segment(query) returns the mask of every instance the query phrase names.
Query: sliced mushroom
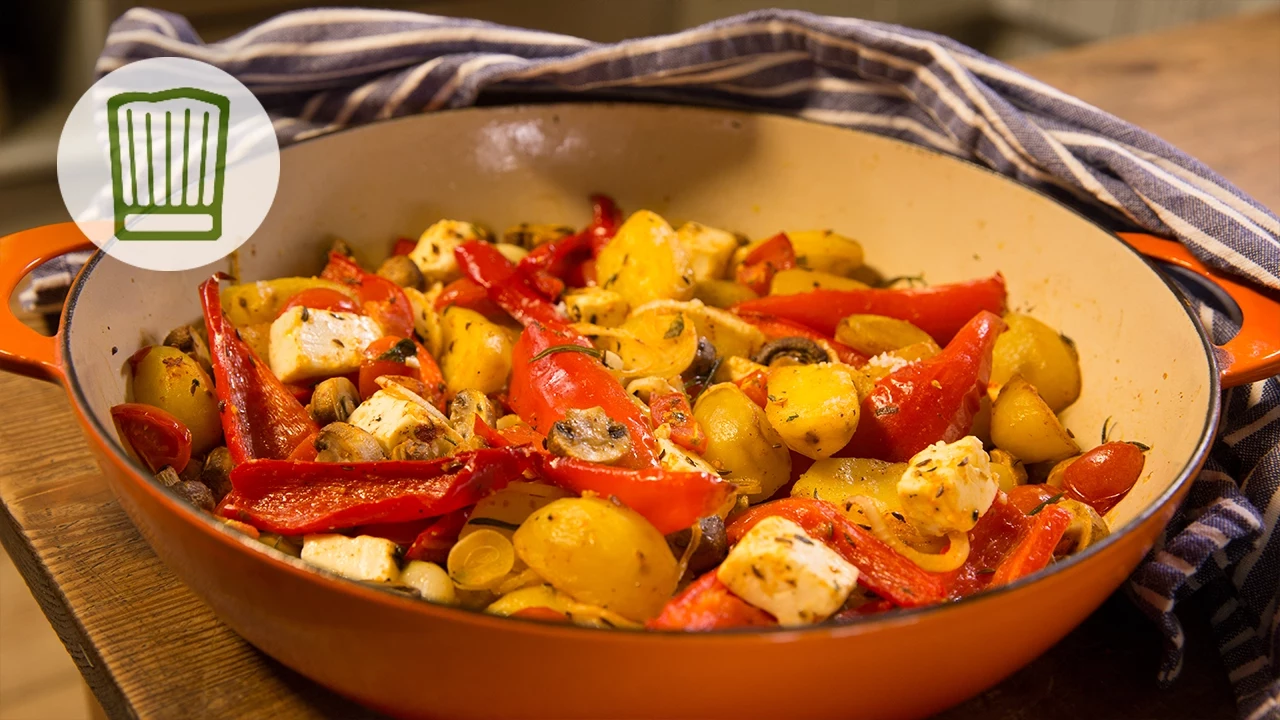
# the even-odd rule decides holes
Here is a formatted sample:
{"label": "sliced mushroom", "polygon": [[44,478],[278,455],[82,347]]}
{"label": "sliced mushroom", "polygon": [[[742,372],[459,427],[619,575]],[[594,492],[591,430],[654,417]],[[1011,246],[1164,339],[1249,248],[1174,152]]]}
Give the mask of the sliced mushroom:
{"label": "sliced mushroom", "polygon": [[181,481],[172,488],[177,494],[193,506],[206,511],[213,512],[216,502],[210,489],[202,483],[197,481]]}
{"label": "sliced mushroom", "polygon": [[[723,520],[717,515],[702,518],[699,522],[700,536],[687,565],[686,575],[698,575],[720,564],[727,555],[728,549],[726,530]],[[682,557],[692,539],[692,528],[686,528],[667,535],[666,540],[676,558]]]}
{"label": "sliced mushroom", "polygon": [[314,445],[317,452],[316,460],[322,462],[358,462],[382,460],[386,458],[377,440],[369,433],[353,425],[342,422],[335,422],[324,426],[314,440]]}
{"label": "sliced mushroom", "polygon": [[446,456],[441,454],[436,443],[429,443],[414,439],[409,439],[392,448],[390,459],[395,460],[432,460]]}
{"label": "sliced mushroom", "polygon": [[392,281],[402,287],[408,287],[419,290],[424,289],[425,279],[421,271],[408,256],[398,255],[390,257],[381,264],[376,273],[379,276]]}
{"label": "sliced mushroom", "polygon": [[197,329],[187,324],[176,328],[169,332],[164,341],[165,346],[174,347],[196,360],[208,373],[212,373],[212,369],[209,352],[206,342]]}
{"label": "sliced mushroom", "polygon": [[205,459],[201,473],[200,479],[212,492],[215,500],[220,501],[232,489],[230,477],[234,464],[229,451],[225,446],[220,446],[211,450]]}
{"label": "sliced mushroom", "polygon": [[629,432],[626,426],[610,418],[599,405],[585,410],[568,409],[564,419],[554,423],[547,439],[547,449],[554,454],[604,464],[614,463],[626,455],[630,448]]}
{"label": "sliced mushroom", "polygon": [[767,343],[758,351],[753,360],[760,365],[771,366],[775,364],[811,364],[829,362],[834,361],[828,351],[816,342],[807,338],[795,336],[777,338]]}
{"label": "sliced mushroom", "polygon": [[361,400],[358,389],[351,381],[344,377],[338,377],[325,380],[315,386],[308,409],[311,416],[318,424],[322,426],[337,422],[345,422]]}
{"label": "sliced mushroom", "polygon": [[474,389],[463,389],[456,394],[449,406],[450,425],[465,439],[473,436],[475,417],[479,416],[490,428],[496,424],[496,410],[491,400],[483,393]]}

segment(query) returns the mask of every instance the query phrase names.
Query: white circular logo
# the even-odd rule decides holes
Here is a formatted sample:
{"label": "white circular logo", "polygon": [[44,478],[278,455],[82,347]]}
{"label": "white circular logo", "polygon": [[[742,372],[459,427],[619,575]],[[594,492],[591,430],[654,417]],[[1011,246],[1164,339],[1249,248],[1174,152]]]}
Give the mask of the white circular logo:
{"label": "white circular logo", "polygon": [[182,58],[158,58],[134,62],[99,79],[77,102],[64,127],[58,149],[58,180],[69,214],[88,238],[114,258],[143,269],[173,271],[203,266],[223,258],[243,244],[263,222],[276,193],[279,175],[279,149],[271,119],[251,91],[229,74],[210,65]]}

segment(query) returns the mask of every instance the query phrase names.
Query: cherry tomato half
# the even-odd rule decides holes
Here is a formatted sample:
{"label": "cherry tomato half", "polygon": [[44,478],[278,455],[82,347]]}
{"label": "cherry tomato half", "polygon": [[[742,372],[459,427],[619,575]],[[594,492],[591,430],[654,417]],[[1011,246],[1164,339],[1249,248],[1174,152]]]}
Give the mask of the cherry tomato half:
{"label": "cherry tomato half", "polygon": [[1108,442],[1085,453],[1063,470],[1063,487],[1069,497],[1090,505],[1100,514],[1104,514],[1117,504],[1139,479],[1145,463],[1144,451],[1135,445],[1127,442]]}
{"label": "cherry tomato half", "polygon": [[362,301],[364,313],[378,322],[385,334],[403,337],[411,337],[414,331],[413,312],[406,295],[400,287],[391,281],[376,275],[366,275],[361,279],[358,291]]}
{"label": "cherry tomato half", "polygon": [[110,408],[113,422],[122,441],[153,473],[166,466],[172,466],[175,471],[181,473],[190,461],[192,444],[191,433],[185,425],[171,414],[157,407],[138,403],[123,403]]}
{"label": "cherry tomato half", "polygon": [[419,379],[420,375],[418,370],[405,363],[406,358],[417,356],[417,346],[413,347],[412,352],[405,352],[409,346],[400,347],[400,344],[406,342],[404,338],[392,335],[388,335],[370,343],[364,351],[365,359],[359,370],[358,388],[363,399],[367,399],[380,389],[375,379],[387,375],[399,375]]}
{"label": "cherry tomato half", "polygon": [[316,310],[326,310],[338,312],[360,313],[360,307],[348,296],[338,291],[327,288],[311,288],[300,292],[290,298],[282,308],[279,315],[294,307],[304,307]]}

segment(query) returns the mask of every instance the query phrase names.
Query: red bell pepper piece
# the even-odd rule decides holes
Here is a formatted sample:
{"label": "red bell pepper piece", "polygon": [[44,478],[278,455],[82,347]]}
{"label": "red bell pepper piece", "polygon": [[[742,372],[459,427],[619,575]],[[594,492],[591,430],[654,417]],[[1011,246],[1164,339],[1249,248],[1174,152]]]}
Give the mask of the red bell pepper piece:
{"label": "red bell pepper piece", "polygon": [[398,237],[394,243],[391,254],[394,256],[409,255],[416,247],[419,241],[406,237]]}
{"label": "red bell pepper piece", "polygon": [[768,396],[767,390],[768,376],[764,370],[756,370],[740,379],[735,383],[753,402],[762,408],[766,407]]}
{"label": "red bell pepper piece", "polygon": [[494,321],[503,322],[509,320],[510,316],[500,307],[490,299],[486,290],[472,280],[464,277],[456,280],[444,286],[435,303],[436,310],[443,312],[448,306],[457,306],[477,312]]}
{"label": "red bell pepper piece", "polygon": [[279,380],[261,358],[241,340],[221,308],[218,285],[221,273],[202,283],[200,290],[205,322],[209,337],[210,355],[224,433],[233,461],[238,464],[253,459],[286,459],[302,439],[319,429],[302,405]]}
{"label": "red bell pepper piece", "polygon": [[742,319],[760,329],[769,340],[785,337],[801,337],[828,343],[836,353],[840,361],[851,366],[860,367],[866,363],[869,358],[831,337],[799,323],[766,314],[741,310],[740,306],[734,310]]}
{"label": "red bell pepper piece", "polygon": [[435,519],[413,539],[405,554],[407,560],[420,560],[442,564],[446,562],[450,550],[457,541],[461,530],[466,523],[473,509],[472,505],[449,513]]}
{"label": "red bell pepper piece", "polygon": [[858,584],[901,607],[913,607],[935,603],[946,599],[945,576],[923,570],[847,517],[831,504],[818,499],[793,497],[768,502],[754,507],[737,517],[726,529],[730,545],[735,544],[762,519],[773,516],[781,516],[799,524],[812,537],[824,542],[859,570]]}
{"label": "red bell pepper piece", "polygon": [[491,427],[477,414],[474,421],[474,432],[490,446],[496,448],[518,446],[530,446],[536,449],[541,449],[545,447],[546,438],[532,429],[528,425],[518,424],[503,430],[498,430]]}
{"label": "red bell pepper piece", "polygon": [[292,461],[315,461],[318,455],[318,451],[315,446],[315,441],[318,437],[320,433],[316,432],[309,435],[298,444],[286,459]]}
{"label": "red bell pepper piece", "polygon": [[764,627],[777,625],[776,619],[768,613],[749,604],[731,592],[718,578],[716,571],[712,570],[703,575],[666,603],[659,615],[645,624],[648,629],[657,630],[708,631],[742,627]]}
{"label": "red bell pepper piece", "polygon": [[264,530],[291,535],[339,530],[367,524],[408,522],[443,515],[473,504],[486,495],[521,477],[533,464],[528,450],[513,448],[471,451],[433,461],[391,461],[335,463],[266,460],[242,463],[234,468],[230,478],[237,495],[238,518]]}
{"label": "red bell pepper piece", "polygon": [[1061,489],[1047,484],[1026,484],[1014,486],[1007,494],[1007,500],[1025,514],[1033,512],[1037,507],[1053,503],[1064,496],[1065,492]]}
{"label": "red bell pepper piece", "polygon": [[1144,467],[1145,459],[1143,450],[1135,444],[1117,441],[1105,443],[1086,452],[1068,466],[1063,473],[1063,487],[1068,497],[1092,506],[1098,513],[1105,514],[1124,497],[1138,480]]}
{"label": "red bell pepper piece", "polygon": [[608,416],[626,426],[630,437],[630,451],[620,464],[626,467],[652,467],[658,464],[654,448],[656,444],[648,423],[625,390],[592,353],[599,354],[581,335],[566,327],[555,329],[536,323],[527,326],[514,347],[508,401],[509,405],[525,422],[544,435],[549,434],[553,425],[564,417],[567,410],[601,407]]}
{"label": "red bell pepper piece", "polygon": [[355,286],[361,301],[362,312],[377,321],[385,334],[411,338],[414,329],[412,309],[402,289],[392,281],[366,271],[350,257],[331,250],[328,262],[321,274],[322,278]]}
{"label": "red bell pepper piece", "polygon": [[991,578],[990,587],[1004,585],[1031,574],[1047,566],[1071,521],[1071,513],[1057,505],[1045,505],[1036,515],[1027,517],[1028,526],[1019,543],[999,565]]}
{"label": "red bell pepper piece", "polygon": [[192,442],[190,430],[176,417],[159,407],[138,403],[124,403],[113,406],[110,412],[119,437],[129,450],[154,473],[167,465],[180,473],[186,468],[191,458]]}
{"label": "red bell pepper piece", "polygon": [[779,233],[759,245],[746,256],[736,272],[736,281],[749,287],[759,295],[768,295],[774,275],[778,272],[796,267],[796,257],[792,244],[785,233]]}
{"label": "red bell pepper piece", "polygon": [[979,592],[990,586],[996,570],[1017,545],[1026,532],[1029,523],[1026,515],[1001,492],[995,501],[970,532],[970,552],[964,564],[958,569],[946,574],[947,597],[955,599]]}
{"label": "red bell pepper piece", "polygon": [[592,195],[591,199],[593,210],[593,220],[582,232],[564,237],[535,247],[519,264],[517,269],[533,287],[545,296],[554,300],[563,292],[566,283],[575,286],[587,285],[587,272],[582,265],[592,261],[607,242],[614,236],[621,221],[621,214],[612,199],[603,195]]}
{"label": "red bell pepper piece", "polygon": [[984,311],[972,319],[937,356],[909,365],[881,379],[862,403],[858,427],[850,443],[836,454],[845,457],[873,458],[895,462],[904,462],[929,445],[939,441],[953,442],[968,433],[990,376],[995,341],[1006,325],[998,316]]}
{"label": "red bell pepper piece", "polygon": [[683,447],[700,454],[706,451],[708,444],[708,438],[696,421],[691,408],[688,396],[682,392],[654,393],[650,398],[649,406],[654,427],[664,424],[669,425],[671,441]]}
{"label": "red bell pepper piece", "polygon": [[701,518],[715,513],[728,498],[733,486],[719,477],[700,471],[671,471],[656,466],[636,470],[593,463],[572,458],[539,454],[536,463],[539,474],[550,483],[571,491],[581,493],[590,491],[605,497],[614,497],[644,517],[665,535],[691,526]]}
{"label": "red bell pepper piece", "polygon": [[300,292],[290,298],[281,309],[277,316],[281,315],[294,307],[305,307],[311,309],[332,311],[337,312],[360,313],[361,309],[353,300],[343,293],[327,288],[311,288]]}
{"label": "red bell pepper piece", "polygon": [[472,240],[462,244],[455,249],[455,256],[465,275],[485,289],[491,299],[522,324],[528,325],[534,322],[555,327],[563,327],[567,321],[554,306],[527,284],[511,262],[504,257],[490,244],[482,241]]}
{"label": "red bell pepper piece", "polygon": [[1003,275],[998,274],[988,279],[922,288],[897,289],[817,290],[793,295],[769,296],[745,301],[734,307],[737,311],[762,313],[797,322],[827,335],[833,335],[840,321],[851,314],[875,314],[909,321],[944,345],[975,315],[985,310],[1000,315],[1004,310],[1007,294]]}
{"label": "red bell pepper piece", "polygon": [[283,385],[295,399],[300,403],[304,405],[308,404],[314,392],[314,384],[286,383]]}
{"label": "red bell pepper piece", "polygon": [[[366,399],[381,389],[376,380],[380,377],[390,375],[410,377],[421,383],[416,391],[435,406],[443,410],[445,406],[447,389],[440,370],[434,359],[422,345],[411,339],[389,335],[374,341],[364,351],[365,359],[359,371],[357,384],[362,398]],[[416,359],[418,368],[411,367],[405,362],[411,357]]]}
{"label": "red bell pepper piece", "polygon": [[339,282],[358,287],[362,278],[368,273],[351,257],[335,250],[329,253],[328,260],[320,275],[321,278],[335,282]]}

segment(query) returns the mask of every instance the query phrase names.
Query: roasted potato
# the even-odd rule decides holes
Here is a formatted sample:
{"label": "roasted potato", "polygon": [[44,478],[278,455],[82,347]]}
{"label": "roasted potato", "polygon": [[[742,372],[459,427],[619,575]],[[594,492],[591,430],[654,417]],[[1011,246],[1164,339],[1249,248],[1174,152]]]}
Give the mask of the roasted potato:
{"label": "roasted potato", "polygon": [[836,340],[870,357],[882,353],[895,351],[919,343],[936,344],[928,334],[906,321],[878,315],[856,314],[841,319],[836,331]]}
{"label": "roasted potato", "polygon": [[602,249],[597,258],[597,277],[601,288],[618,292],[633,308],[655,299],[669,299],[686,300],[693,296],[694,277],[688,251],[667,222],[655,213],[641,210],[635,213],[621,226],[613,239]]}
{"label": "roasted potato", "polygon": [[677,231],[678,241],[687,249],[695,282],[699,282],[724,278],[730,260],[739,245],[738,238],[731,233],[694,222],[686,222]]}
{"label": "roasted potato", "polygon": [[268,362],[270,349],[270,336],[271,322],[256,323],[238,328],[241,340],[247,344],[264,362]]}
{"label": "roasted potato", "polygon": [[[863,265],[863,249],[858,242],[829,230],[786,231],[795,253],[797,266],[805,269],[819,271],[839,276],[847,276]],[[733,266],[737,267],[758,246],[770,238],[764,238],[753,242],[734,251]]]}
{"label": "roasted potato", "polygon": [[994,347],[991,384],[997,388],[1005,384],[1015,375],[1020,375],[1033,386],[1052,411],[1059,412],[1073,403],[1081,393],[1081,375],[1077,352],[1072,342],[1047,325],[1027,315],[1009,312],[1004,318],[1009,328],[999,336]]}
{"label": "roasted potato", "polygon": [[679,569],[663,535],[638,513],[601,498],[563,498],[552,502],[533,513],[514,534],[514,544],[518,557],[554,587],[579,601],[613,611],[631,620],[643,621],[657,615],[677,587]]}
{"label": "roasted potato", "polygon": [[440,313],[435,309],[435,304],[443,289],[443,284],[436,282],[425,293],[412,288],[404,288],[405,294],[410,303],[413,315],[415,332],[423,339],[424,345],[433,357],[439,357],[443,348],[443,334]]}
{"label": "roasted potato", "polygon": [[440,357],[441,370],[449,390],[455,393],[464,389],[474,389],[487,394],[499,391],[506,385],[511,368],[514,339],[512,331],[490,321],[482,315],[469,309],[454,306],[446,309],[442,315],[442,330],[443,350]]}
{"label": "roasted potato", "polygon": [[470,239],[485,239],[488,233],[472,223],[452,220],[440,220],[423,232],[416,246],[407,256],[417,265],[427,284],[438,282],[446,283],[459,278],[461,274],[454,252],[458,245]]}
{"label": "roasted potato", "polygon": [[358,305],[358,299],[353,288],[345,284],[313,277],[289,277],[231,285],[221,291],[221,305],[229,320],[238,327],[261,323],[269,324],[274,321],[283,306],[295,295],[305,290],[321,288],[335,291],[345,295]]}
{"label": "roasted potato", "polygon": [[819,289],[842,290],[866,289],[870,286],[857,280],[826,272],[796,268],[781,271],[775,274],[771,282],[770,295],[786,295],[804,293]]}
{"label": "roasted potato", "polygon": [[746,494],[753,503],[767,499],[790,479],[791,457],[783,439],[768,421],[763,410],[747,397],[740,388],[730,383],[720,383],[705,390],[694,405],[695,418],[708,437],[708,445],[703,457],[729,481],[738,484],[759,485],[760,491]]}
{"label": "roasted potato", "polygon": [[615,327],[624,323],[629,311],[629,304],[619,293],[597,287],[587,287],[566,292],[562,297],[569,319],[574,322],[581,322],[608,327]]}
{"label": "roasted potato", "polygon": [[856,506],[846,509],[845,505],[848,498],[859,495],[867,496],[879,501],[886,511],[898,510],[901,504],[896,485],[908,467],[906,463],[891,463],[872,459],[850,458],[831,458],[817,461],[798,479],[791,492],[793,497],[811,497],[831,502],[848,514],[856,510]]}
{"label": "roasted potato", "polygon": [[621,363],[620,367],[610,367],[622,381],[649,376],[671,377],[682,373],[696,358],[698,346],[698,334],[694,321],[681,310],[658,306],[654,306],[642,311],[632,312],[621,327],[611,328],[580,323],[574,326],[578,331],[593,339],[598,349],[616,354]]}
{"label": "roasted potato", "polygon": [[745,285],[729,280],[705,280],[696,283],[693,294],[694,298],[701,301],[708,306],[724,309],[729,308],[738,303],[759,297],[756,293]]}
{"label": "roasted potato", "polygon": [[848,444],[858,426],[860,405],[858,388],[853,377],[855,371],[841,363],[823,363],[772,367],[769,372],[767,405],[765,411],[769,422],[792,450],[814,459],[827,458]]}
{"label": "roasted potato", "polygon": [[200,456],[211,450],[221,442],[223,435],[217,400],[213,393],[213,383],[198,362],[177,348],[165,346],[151,346],[138,353],[131,360],[133,401],[162,408],[181,421],[191,432],[193,455]]}
{"label": "roasted potato", "polygon": [[1060,460],[1079,453],[1079,446],[1031,384],[1019,376],[1015,376],[1004,385],[992,406],[991,436],[995,446],[1007,451],[1026,463],[1035,463]]}
{"label": "roasted potato", "polygon": [[660,300],[648,303],[635,310],[636,315],[661,309],[682,311],[687,318],[692,319],[698,336],[710,342],[719,357],[752,357],[766,341],[765,335],[757,328],[730,312],[706,305],[698,300],[683,302],[671,300]]}

